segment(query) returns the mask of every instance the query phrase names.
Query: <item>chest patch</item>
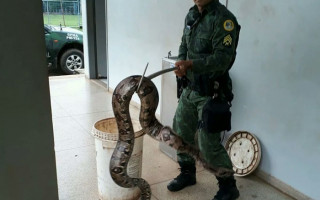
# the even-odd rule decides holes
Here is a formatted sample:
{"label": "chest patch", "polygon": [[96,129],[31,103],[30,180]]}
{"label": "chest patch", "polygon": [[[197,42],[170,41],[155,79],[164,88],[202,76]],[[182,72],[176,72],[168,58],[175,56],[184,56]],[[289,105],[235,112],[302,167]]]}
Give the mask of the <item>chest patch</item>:
{"label": "chest patch", "polygon": [[228,47],[229,46],[233,45],[232,44],[232,38],[230,34],[228,34],[228,35],[224,37],[223,41],[223,45]]}
{"label": "chest patch", "polygon": [[232,20],[226,20],[224,23],[224,29],[227,31],[232,31],[234,28],[234,24]]}

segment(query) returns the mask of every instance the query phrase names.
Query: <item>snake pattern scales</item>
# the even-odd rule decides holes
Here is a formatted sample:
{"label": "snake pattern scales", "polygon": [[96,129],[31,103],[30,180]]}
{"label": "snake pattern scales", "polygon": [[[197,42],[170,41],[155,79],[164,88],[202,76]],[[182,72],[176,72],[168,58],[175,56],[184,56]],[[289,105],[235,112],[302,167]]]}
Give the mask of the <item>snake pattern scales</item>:
{"label": "snake pattern scales", "polygon": [[[126,188],[138,187],[141,191],[141,200],[151,200],[151,191],[149,183],[141,178],[133,178],[127,175],[127,166],[133,150],[135,138],[135,135],[129,111],[129,105],[132,97],[138,86],[141,76],[136,75],[126,78],[119,83],[113,93],[112,102],[113,110],[117,124],[119,133],[119,137],[117,143],[110,161],[110,171],[112,179],[120,186]],[[164,126],[156,119],[155,114],[159,100],[158,92],[153,82],[145,76],[137,93],[141,101],[141,105],[139,119],[142,128],[143,134],[147,134],[156,140],[164,142],[168,145],[182,152],[188,153],[202,163],[204,167],[219,176],[229,176],[233,171],[225,169],[211,167],[202,160],[198,148],[187,144],[168,126]]]}

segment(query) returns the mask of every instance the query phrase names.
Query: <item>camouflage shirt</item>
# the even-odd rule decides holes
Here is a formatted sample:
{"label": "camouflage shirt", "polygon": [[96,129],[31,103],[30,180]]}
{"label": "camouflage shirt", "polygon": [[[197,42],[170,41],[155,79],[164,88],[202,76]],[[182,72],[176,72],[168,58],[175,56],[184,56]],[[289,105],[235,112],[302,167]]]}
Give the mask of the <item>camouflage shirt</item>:
{"label": "camouflage shirt", "polygon": [[213,0],[209,4],[205,6],[202,13],[199,12],[196,5],[190,9],[185,19],[185,24],[181,44],[179,48],[179,60],[192,60],[193,62],[192,70],[187,70],[187,78],[192,82],[194,79],[195,75],[206,74],[214,79],[226,74],[234,61],[236,52],[236,42],[238,39],[239,26],[235,16],[229,11],[227,9],[224,5],[220,4],[218,0]]}

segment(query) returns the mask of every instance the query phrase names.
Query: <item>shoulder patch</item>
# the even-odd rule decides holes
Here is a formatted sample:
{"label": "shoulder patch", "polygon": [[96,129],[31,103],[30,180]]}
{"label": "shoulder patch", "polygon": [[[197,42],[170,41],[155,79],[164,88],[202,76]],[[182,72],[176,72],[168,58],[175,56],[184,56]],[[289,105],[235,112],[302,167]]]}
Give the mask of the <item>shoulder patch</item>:
{"label": "shoulder patch", "polygon": [[230,34],[228,34],[228,35],[224,37],[223,41],[223,45],[227,47],[231,46],[232,44],[232,40],[233,40]]}
{"label": "shoulder patch", "polygon": [[228,31],[232,31],[234,28],[234,22],[231,20],[227,20],[223,23],[225,24],[223,25],[225,30]]}

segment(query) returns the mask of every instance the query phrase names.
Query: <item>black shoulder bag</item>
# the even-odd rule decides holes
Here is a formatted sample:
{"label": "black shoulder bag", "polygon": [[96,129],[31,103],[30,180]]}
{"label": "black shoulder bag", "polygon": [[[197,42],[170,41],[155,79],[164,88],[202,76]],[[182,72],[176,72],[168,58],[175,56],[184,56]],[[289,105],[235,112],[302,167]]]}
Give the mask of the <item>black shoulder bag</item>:
{"label": "black shoulder bag", "polygon": [[230,104],[226,101],[222,101],[216,98],[211,98],[213,99],[208,100],[206,104],[204,105],[202,115],[202,128],[206,130],[207,132],[211,133],[215,133],[223,131],[230,131],[231,129],[231,117]]}

